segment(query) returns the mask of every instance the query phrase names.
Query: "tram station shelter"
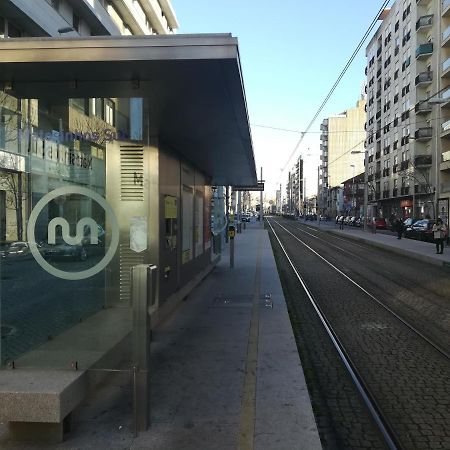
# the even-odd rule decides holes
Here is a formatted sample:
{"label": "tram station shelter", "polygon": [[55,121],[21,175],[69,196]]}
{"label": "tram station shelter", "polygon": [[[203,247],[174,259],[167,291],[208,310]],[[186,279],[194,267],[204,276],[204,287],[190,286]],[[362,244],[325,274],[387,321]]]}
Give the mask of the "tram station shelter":
{"label": "tram station shelter", "polygon": [[216,186],[256,185],[257,179],[237,39],[227,34],[214,35],[186,35],[72,38],[26,38],[2,40],[0,47],[0,299],[1,326],[0,419],[10,423],[11,435],[48,434],[60,439],[68,417],[104,369],[105,373],[124,359],[131,359],[132,303],[130,268],[141,263],[157,265],[157,279],[153,305],[149,309],[154,324],[166,316],[213,267],[215,260],[210,224],[211,208]]}

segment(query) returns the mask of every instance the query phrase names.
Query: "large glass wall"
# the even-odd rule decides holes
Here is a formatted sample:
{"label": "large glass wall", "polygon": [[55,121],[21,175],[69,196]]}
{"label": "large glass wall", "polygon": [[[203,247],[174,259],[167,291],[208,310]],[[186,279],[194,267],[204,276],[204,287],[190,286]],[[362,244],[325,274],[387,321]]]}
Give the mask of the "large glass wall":
{"label": "large glass wall", "polygon": [[[67,368],[74,359],[82,366],[90,366],[108,346],[107,339],[111,339],[111,347],[131,330],[129,315],[124,312],[131,304],[122,304],[120,311],[111,313],[105,279],[119,247],[118,211],[111,207],[106,193],[107,160],[117,142],[130,143],[142,149],[142,136],[129,137],[133,118],[130,114],[130,99],[67,99],[56,102],[18,99],[0,91],[0,315],[1,329],[0,362],[3,369],[13,364],[17,367],[56,367]],[[115,177],[126,176],[126,167],[118,168]],[[115,332],[114,337],[107,334],[112,326]],[[142,178],[135,178],[134,182],[142,185]],[[137,120],[142,120],[142,113],[137,115]],[[142,124],[132,127],[142,130]]]}

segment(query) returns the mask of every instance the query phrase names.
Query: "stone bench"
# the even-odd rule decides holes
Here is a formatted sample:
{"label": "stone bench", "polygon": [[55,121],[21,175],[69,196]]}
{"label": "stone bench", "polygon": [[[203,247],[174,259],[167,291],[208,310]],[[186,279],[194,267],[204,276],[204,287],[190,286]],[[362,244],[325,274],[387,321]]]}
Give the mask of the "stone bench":
{"label": "stone bench", "polygon": [[[102,310],[58,336],[14,361],[16,369],[5,369],[0,371],[0,421],[8,424],[10,439],[55,442],[61,442],[65,431],[69,431],[71,414],[86,397],[91,389],[97,385],[109,372],[105,369],[117,367],[124,358],[131,353],[131,308],[112,308]],[[73,362],[77,362],[80,371],[71,367]]]}

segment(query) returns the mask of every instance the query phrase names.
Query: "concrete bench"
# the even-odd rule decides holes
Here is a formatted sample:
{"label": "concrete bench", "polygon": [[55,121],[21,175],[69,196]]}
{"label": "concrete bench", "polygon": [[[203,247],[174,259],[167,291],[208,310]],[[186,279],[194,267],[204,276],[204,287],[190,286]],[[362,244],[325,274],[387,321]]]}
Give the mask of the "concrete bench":
{"label": "concrete bench", "polygon": [[[65,431],[69,431],[71,414],[90,392],[108,373],[105,369],[117,367],[122,360],[131,352],[131,308],[112,308],[100,311],[72,328],[15,361],[15,369],[0,370],[0,421],[8,424],[10,439],[55,442],[61,442]],[[72,362],[77,362],[79,367],[85,370],[76,370],[70,366]]]}
{"label": "concrete bench", "polygon": [[0,376],[0,420],[8,422],[10,439],[56,442],[62,442],[64,433],[70,426],[70,414],[80,403],[85,398],[88,388],[88,381],[85,371],[28,370],[17,369],[1,371]]}

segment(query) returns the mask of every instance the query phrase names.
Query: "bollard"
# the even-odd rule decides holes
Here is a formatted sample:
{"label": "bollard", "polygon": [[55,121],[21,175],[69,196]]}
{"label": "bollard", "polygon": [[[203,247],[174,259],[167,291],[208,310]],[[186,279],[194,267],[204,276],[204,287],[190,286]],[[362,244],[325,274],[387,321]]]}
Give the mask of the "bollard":
{"label": "bollard", "polygon": [[133,310],[132,350],[134,377],[134,422],[136,431],[146,431],[150,424],[150,356],[151,324],[149,312],[149,308],[155,304],[156,298],[157,266],[141,264],[132,267],[131,272],[131,294]]}
{"label": "bollard", "polygon": [[230,268],[234,268],[234,243],[235,233],[235,229],[234,225],[230,225],[228,228],[228,234],[230,241]]}

